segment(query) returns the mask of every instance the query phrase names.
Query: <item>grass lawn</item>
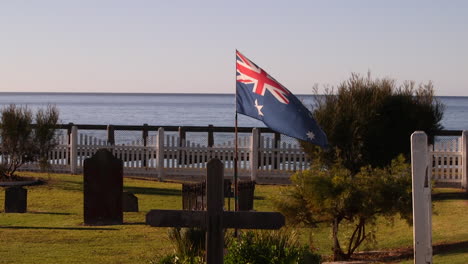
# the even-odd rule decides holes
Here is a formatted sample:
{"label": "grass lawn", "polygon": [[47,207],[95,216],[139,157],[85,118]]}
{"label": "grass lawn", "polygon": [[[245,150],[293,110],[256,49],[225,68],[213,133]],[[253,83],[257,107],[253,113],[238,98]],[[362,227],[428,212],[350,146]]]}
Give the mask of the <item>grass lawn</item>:
{"label": "grass lawn", "polygon": [[[145,214],[151,209],[181,209],[181,184],[129,179],[124,179],[124,189],[134,193],[139,199],[140,213],[124,213],[124,224],[98,227],[83,226],[82,175],[33,174],[49,180],[47,185],[28,187],[28,214],[3,214],[4,188],[0,190],[0,263],[147,263],[172,250],[168,240],[166,228],[152,228],[145,225]],[[457,189],[436,189],[437,193],[434,198],[433,236],[435,254],[433,263],[468,263],[468,257],[468,199],[466,194]],[[377,235],[378,244],[367,244],[360,250],[385,251],[396,251],[401,252],[394,262],[412,263],[403,253],[411,252],[408,248],[412,246],[412,229],[403,221],[395,220],[390,226],[384,218],[379,220]],[[316,229],[300,229],[304,243],[311,242],[323,256],[331,254],[330,230],[326,225]],[[260,186],[256,187],[254,208],[259,211],[274,211],[270,197],[277,195],[281,186]]]}

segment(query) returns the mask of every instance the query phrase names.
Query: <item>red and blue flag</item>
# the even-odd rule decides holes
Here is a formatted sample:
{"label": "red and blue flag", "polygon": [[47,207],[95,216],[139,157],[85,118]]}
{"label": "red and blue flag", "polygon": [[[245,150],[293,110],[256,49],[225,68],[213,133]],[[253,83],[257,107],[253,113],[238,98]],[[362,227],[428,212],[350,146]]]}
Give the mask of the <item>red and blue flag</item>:
{"label": "red and blue flag", "polygon": [[298,98],[261,68],[251,61],[238,51],[236,51],[236,104],[236,108],[238,113],[255,118],[264,122],[266,126],[279,133],[302,140],[307,141],[322,147],[326,147],[328,143],[326,135],[314,119],[311,112],[306,108]]}

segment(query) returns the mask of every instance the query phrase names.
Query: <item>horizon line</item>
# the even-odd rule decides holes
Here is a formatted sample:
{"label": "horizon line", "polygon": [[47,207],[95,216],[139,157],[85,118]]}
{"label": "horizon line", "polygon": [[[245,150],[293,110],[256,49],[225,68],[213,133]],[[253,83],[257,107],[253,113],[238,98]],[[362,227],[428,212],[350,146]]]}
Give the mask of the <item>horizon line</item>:
{"label": "horizon line", "polygon": [[[159,93],[137,92],[29,92],[25,91],[15,92],[8,92],[0,91],[0,95],[3,94],[8,94],[12,95],[17,94],[28,94],[35,95],[33,94],[42,95],[58,95],[62,94],[71,95],[123,95],[129,96],[136,95],[235,95],[235,93],[209,93],[205,92],[199,93],[187,93],[183,92],[179,93]],[[468,95],[434,95],[437,97],[468,97]],[[302,94],[298,93],[293,95],[302,96],[306,96],[323,95],[325,94]]]}

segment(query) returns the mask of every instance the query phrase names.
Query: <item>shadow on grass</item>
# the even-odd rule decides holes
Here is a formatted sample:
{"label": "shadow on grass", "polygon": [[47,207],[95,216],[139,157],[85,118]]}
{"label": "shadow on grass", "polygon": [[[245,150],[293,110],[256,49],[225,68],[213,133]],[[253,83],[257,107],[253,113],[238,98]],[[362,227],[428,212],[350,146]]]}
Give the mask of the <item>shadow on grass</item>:
{"label": "shadow on grass", "polygon": [[20,226],[0,226],[0,229],[22,229],[41,230],[73,230],[102,231],[107,231],[118,230],[120,229],[112,228],[99,228],[79,227],[40,227]]}
{"label": "shadow on grass", "polygon": [[432,195],[432,200],[434,201],[453,200],[468,200],[468,193],[466,192],[449,192],[447,193],[437,193]]}
{"label": "shadow on grass", "polygon": [[156,188],[142,187],[126,186],[125,188],[124,186],[124,191],[128,191],[134,194],[156,195],[169,196],[181,196],[182,193],[181,190],[171,189]]}
{"label": "shadow on grass", "polygon": [[54,187],[60,189],[67,191],[75,191],[82,192],[83,190],[83,183],[74,181],[65,180],[63,181],[57,182]]}
{"label": "shadow on grass", "polygon": [[129,222],[124,222],[123,225],[146,225],[146,222],[135,222],[127,223]]}
{"label": "shadow on grass", "polygon": [[[156,195],[169,196],[181,196],[181,190],[172,189],[156,188],[146,187],[124,186],[124,191],[126,191],[130,192],[134,194]],[[83,183],[79,182],[71,181],[63,181],[62,184],[57,184],[56,187],[63,190],[70,191],[74,191],[83,192]]]}
{"label": "shadow on grass", "polygon": [[461,241],[459,242],[451,243],[435,245],[433,249],[434,254],[440,255],[444,255],[456,253],[468,253],[468,241]]}
{"label": "shadow on grass", "polygon": [[71,213],[67,213],[51,212],[29,212],[27,213],[34,214],[40,214],[55,215],[72,215]]}
{"label": "shadow on grass", "polygon": [[[380,263],[393,263],[397,261],[401,261],[408,260],[413,258],[413,247],[408,247],[404,248],[386,251],[379,251],[359,252],[354,255],[352,259],[355,260],[376,261]],[[433,246],[433,255],[447,255],[459,253],[468,253],[468,241],[460,241],[458,242],[439,244]]]}

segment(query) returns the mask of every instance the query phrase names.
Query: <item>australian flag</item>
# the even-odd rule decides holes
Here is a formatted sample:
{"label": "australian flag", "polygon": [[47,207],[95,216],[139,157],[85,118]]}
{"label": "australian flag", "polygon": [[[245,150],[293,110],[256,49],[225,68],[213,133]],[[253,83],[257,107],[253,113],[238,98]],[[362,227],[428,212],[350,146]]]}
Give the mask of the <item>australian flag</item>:
{"label": "australian flag", "polygon": [[310,111],[303,105],[301,101],[286,88],[238,51],[236,51],[236,71],[237,69],[236,96],[237,112],[241,114],[255,118],[264,122],[266,126],[279,133],[302,140],[310,142],[319,146],[324,147],[328,144],[326,135],[314,120]]}

